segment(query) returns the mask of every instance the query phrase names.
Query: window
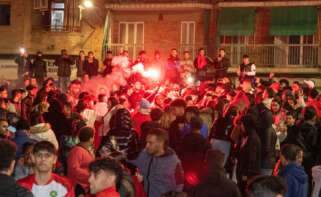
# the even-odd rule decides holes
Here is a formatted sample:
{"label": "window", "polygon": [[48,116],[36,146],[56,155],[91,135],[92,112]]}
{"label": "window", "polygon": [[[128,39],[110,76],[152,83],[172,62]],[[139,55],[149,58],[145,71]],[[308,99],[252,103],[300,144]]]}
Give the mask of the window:
{"label": "window", "polygon": [[185,21],[181,22],[181,44],[184,45],[194,45],[195,43],[195,22],[193,21]]}
{"label": "window", "polygon": [[138,52],[144,49],[144,23],[142,22],[120,22],[119,27],[119,33],[120,37],[119,38],[119,42],[123,45],[125,50],[128,50],[129,56],[135,58]]}
{"label": "window", "polygon": [[51,30],[63,30],[64,24],[64,11],[65,5],[64,3],[52,2],[51,7],[51,20],[50,22]]}
{"label": "window", "polygon": [[284,62],[289,65],[316,65],[318,60],[318,46],[313,43],[315,43],[315,39],[313,35],[303,35],[301,36],[275,36],[275,43],[278,47],[283,49],[287,55],[285,58],[286,58]]}
{"label": "window", "polygon": [[1,5],[0,3],[0,25],[3,26],[9,26],[10,24],[10,10],[11,6],[9,5]]}

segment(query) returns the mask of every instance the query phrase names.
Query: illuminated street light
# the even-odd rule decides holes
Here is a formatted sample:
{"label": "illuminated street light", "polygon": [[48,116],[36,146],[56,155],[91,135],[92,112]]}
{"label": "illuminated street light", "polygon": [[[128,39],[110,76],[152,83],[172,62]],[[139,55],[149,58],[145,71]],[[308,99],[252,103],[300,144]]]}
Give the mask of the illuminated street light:
{"label": "illuminated street light", "polygon": [[86,0],[84,3],[84,6],[87,8],[89,8],[93,6],[93,4],[90,0]]}

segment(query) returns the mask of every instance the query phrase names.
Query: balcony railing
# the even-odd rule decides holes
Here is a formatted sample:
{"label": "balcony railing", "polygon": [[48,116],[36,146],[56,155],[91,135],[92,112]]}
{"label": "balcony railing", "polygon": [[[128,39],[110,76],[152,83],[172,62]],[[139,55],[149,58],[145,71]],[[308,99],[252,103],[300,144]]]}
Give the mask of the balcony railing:
{"label": "balcony railing", "polygon": [[41,26],[33,26],[32,29],[35,30],[40,30],[50,32],[80,32],[81,30],[80,26],[68,26],[52,25],[43,25]]}
{"label": "balcony railing", "polygon": [[[113,43],[111,44],[107,44],[105,50],[105,51],[110,50],[108,51],[112,51],[113,54],[118,54],[120,50],[120,49],[127,50],[131,59],[134,60],[137,58],[137,53],[138,55],[139,51],[144,50],[144,44],[127,44],[117,43]],[[206,51],[204,52],[207,53],[207,46],[205,45],[196,45],[198,44],[192,45],[186,45],[180,44],[182,45],[178,45],[177,49],[179,53],[180,57],[183,57],[183,52],[185,51],[189,51],[191,59],[193,59],[197,56],[198,52],[199,49],[202,48]]]}
{"label": "balcony railing", "polygon": [[321,65],[321,45],[317,44],[283,44],[279,45],[269,44],[262,44],[248,45],[222,44],[220,47],[225,49],[228,57],[229,57],[232,65],[237,67],[242,61],[242,56],[245,54],[249,55],[251,62],[255,63],[258,66],[298,66],[315,67]]}

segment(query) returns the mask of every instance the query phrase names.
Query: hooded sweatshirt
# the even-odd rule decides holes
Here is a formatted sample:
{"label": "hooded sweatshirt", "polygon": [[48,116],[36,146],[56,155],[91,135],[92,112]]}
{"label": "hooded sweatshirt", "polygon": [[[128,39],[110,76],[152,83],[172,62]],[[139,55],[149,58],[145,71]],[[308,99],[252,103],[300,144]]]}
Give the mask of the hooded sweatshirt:
{"label": "hooded sweatshirt", "polygon": [[308,195],[308,177],[304,170],[303,166],[299,166],[294,162],[292,162],[288,164],[288,165],[281,169],[278,175],[282,177],[286,182],[288,186],[288,192],[285,197],[307,197]]}
{"label": "hooded sweatshirt", "polygon": [[59,146],[56,138],[55,134],[51,129],[49,124],[44,123],[40,123],[40,124],[35,125],[31,127],[30,128],[30,138],[36,141],[48,141],[52,143],[58,151]]}

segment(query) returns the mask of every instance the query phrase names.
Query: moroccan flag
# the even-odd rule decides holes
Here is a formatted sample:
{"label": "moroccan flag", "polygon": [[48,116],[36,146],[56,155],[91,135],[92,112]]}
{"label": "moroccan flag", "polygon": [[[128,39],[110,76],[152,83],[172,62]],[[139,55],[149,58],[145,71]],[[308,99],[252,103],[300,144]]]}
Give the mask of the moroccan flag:
{"label": "moroccan flag", "polygon": [[228,106],[225,108],[223,116],[225,116],[231,106],[235,106],[237,108],[238,114],[243,114],[249,109],[250,105],[250,104],[249,100],[247,96],[244,92],[240,91],[237,94]]}

